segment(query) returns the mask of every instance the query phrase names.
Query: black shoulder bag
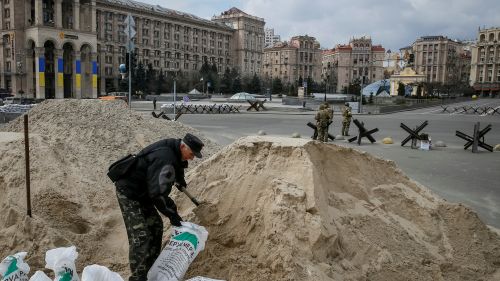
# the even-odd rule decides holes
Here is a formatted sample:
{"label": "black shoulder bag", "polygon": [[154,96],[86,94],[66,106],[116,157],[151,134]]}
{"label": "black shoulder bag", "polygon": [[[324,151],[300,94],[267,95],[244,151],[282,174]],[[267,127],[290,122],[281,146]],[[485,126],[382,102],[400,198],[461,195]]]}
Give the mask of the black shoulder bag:
{"label": "black shoulder bag", "polygon": [[145,153],[139,153],[138,155],[134,154],[130,154],[122,158],[111,164],[108,170],[107,174],[111,181],[116,182],[128,173],[134,167],[136,163],[138,158],[159,150],[166,149],[168,148],[161,147],[161,148],[154,149]]}

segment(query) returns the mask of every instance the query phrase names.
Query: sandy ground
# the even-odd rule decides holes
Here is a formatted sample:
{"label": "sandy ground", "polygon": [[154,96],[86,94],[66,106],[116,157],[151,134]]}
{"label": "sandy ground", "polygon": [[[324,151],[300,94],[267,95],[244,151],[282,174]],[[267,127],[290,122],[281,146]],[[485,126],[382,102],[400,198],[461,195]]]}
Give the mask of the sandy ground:
{"label": "sandy ground", "polygon": [[[222,149],[200,135],[206,144],[203,162],[193,162],[188,171],[189,191],[206,204],[196,209],[184,195],[174,191],[172,195],[185,219],[204,225],[210,233],[206,248],[193,263],[187,277],[198,275],[227,280],[307,280],[314,281],[349,280],[500,280],[500,238],[497,230],[487,227],[472,210],[458,204],[450,204],[434,195],[426,188],[408,178],[391,162],[347,148],[301,139],[269,137],[246,137]],[[144,117],[126,109],[123,103],[88,100],[59,100],[42,103],[30,112],[31,177],[32,181],[33,219],[25,216],[24,148],[22,138],[0,141],[0,257],[20,251],[28,251],[27,261],[33,272],[44,267],[44,253],[53,247],[75,245],[80,253],[77,263],[78,271],[91,264],[100,264],[120,273],[124,277],[128,276],[127,240],[113,185],[105,175],[108,165],[125,154],[138,151],[142,145],[167,137],[181,137],[187,132],[200,133],[177,122]],[[22,118],[1,127],[3,131],[22,132]]]}

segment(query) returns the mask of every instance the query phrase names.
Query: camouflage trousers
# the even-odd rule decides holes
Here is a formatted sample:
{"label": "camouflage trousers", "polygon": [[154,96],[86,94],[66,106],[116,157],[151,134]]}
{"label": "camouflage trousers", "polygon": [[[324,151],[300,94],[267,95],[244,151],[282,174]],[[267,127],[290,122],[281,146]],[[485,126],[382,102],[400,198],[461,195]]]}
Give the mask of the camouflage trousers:
{"label": "camouflage trousers", "polygon": [[125,224],[129,243],[129,262],[131,274],[129,281],[143,281],[147,280],[147,273],[154,262],[161,252],[161,247],[163,231],[163,223],[160,216],[153,205],[148,205],[128,198],[117,190],[116,193]]}
{"label": "camouflage trousers", "polygon": [[349,129],[351,121],[352,120],[344,120],[342,123],[342,136],[349,136]]}
{"label": "camouflage trousers", "polygon": [[324,142],[328,142],[328,126],[324,127],[317,125],[318,139],[319,141]]}

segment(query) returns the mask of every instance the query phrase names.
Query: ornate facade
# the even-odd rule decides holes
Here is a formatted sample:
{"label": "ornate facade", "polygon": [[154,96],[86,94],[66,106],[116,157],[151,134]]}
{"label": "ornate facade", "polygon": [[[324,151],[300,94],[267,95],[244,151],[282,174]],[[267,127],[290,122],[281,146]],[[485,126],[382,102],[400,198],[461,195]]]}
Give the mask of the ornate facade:
{"label": "ornate facade", "polygon": [[456,84],[462,81],[463,77],[467,77],[467,74],[462,74],[463,63],[469,64],[465,66],[465,68],[470,67],[470,63],[466,61],[467,55],[464,49],[464,43],[449,39],[443,36],[425,36],[418,39],[413,43],[411,52],[414,54],[414,68],[417,73],[422,74],[426,76],[426,82],[436,82],[446,84]]}
{"label": "ornate facade", "polygon": [[474,87],[477,92],[484,94],[498,95],[500,91],[500,28],[490,28],[488,29],[483,29],[478,31],[478,36],[476,44],[472,48],[472,59],[470,75],[470,85]]}
{"label": "ornate facade", "polygon": [[244,76],[251,76],[254,74],[260,74],[261,69],[265,35],[264,30],[265,20],[261,18],[249,15],[234,7],[220,14],[222,15],[212,17],[212,21],[224,24],[235,30],[232,45],[234,61],[234,66],[238,68],[240,74]]}
{"label": "ornate facade", "polygon": [[295,36],[288,42],[277,43],[273,47],[265,49],[262,70],[263,77],[272,79],[276,77],[280,78],[284,84],[288,84],[297,82],[301,78],[305,80],[310,77],[313,81],[321,82],[321,52],[319,43],[314,37],[307,36]]}
{"label": "ornate facade", "polygon": [[332,82],[336,80],[337,87],[335,91],[340,92],[350,84],[357,82],[363,85],[369,84],[375,81],[383,79],[384,75],[383,63],[385,56],[385,49],[380,45],[373,45],[370,37],[352,38],[348,45],[338,45],[332,50],[324,51],[322,61],[323,66],[322,75],[325,77],[336,75],[336,79],[331,77]]}
{"label": "ornate facade", "polygon": [[[136,33],[134,43],[138,61],[142,61],[145,65],[151,64],[154,69],[197,73],[205,60],[212,64],[216,64],[221,73],[227,67],[239,66],[242,73],[259,72],[262,53],[264,20],[240,12],[223,14],[211,21],[189,14],[130,0],[0,0],[0,31],[2,50],[0,54],[0,88],[8,89],[13,93],[21,93],[28,97],[43,99],[50,98],[95,98],[111,89],[116,89],[121,78],[119,74],[118,66],[126,61],[127,47],[127,38],[125,32],[125,20],[128,14],[134,17]],[[233,23],[230,27],[226,20]]]}

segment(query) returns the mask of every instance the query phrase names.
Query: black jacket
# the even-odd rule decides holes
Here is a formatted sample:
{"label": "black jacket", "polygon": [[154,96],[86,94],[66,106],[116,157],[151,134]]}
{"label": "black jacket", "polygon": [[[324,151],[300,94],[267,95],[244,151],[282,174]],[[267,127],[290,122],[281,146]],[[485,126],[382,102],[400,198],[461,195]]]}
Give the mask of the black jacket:
{"label": "black jacket", "polygon": [[129,198],[147,204],[153,203],[157,209],[165,215],[171,211],[164,208],[175,207],[176,214],[176,208],[174,203],[168,196],[175,181],[182,186],[186,186],[184,175],[184,168],[187,167],[187,161],[182,161],[180,147],[181,139],[164,139],[148,146],[141,151],[138,155],[137,163],[129,173],[129,174],[115,183],[116,188],[123,194]]}

